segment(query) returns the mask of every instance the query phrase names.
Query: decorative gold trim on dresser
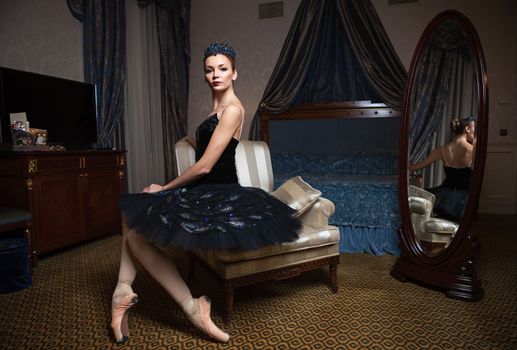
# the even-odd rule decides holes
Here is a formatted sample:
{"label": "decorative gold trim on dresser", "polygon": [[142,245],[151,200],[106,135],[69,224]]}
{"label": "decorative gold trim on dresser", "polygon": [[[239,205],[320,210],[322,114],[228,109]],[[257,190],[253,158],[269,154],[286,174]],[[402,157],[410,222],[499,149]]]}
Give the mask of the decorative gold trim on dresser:
{"label": "decorative gold trim on dresser", "polygon": [[27,190],[32,190],[33,188],[33,182],[32,178],[30,178],[26,180],[26,186]]}
{"label": "decorative gold trim on dresser", "polygon": [[120,155],[119,158],[119,166],[123,167],[125,164],[125,157],[124,155]]}
{"label": "decorative gold trim on dresser", "polygon": [[35,174],[37,171],[37,159],[30,159],[28,163],[28,173],[31,174]]}
{"label": "decorative gold trim on dresser", "polygon": [[86,168],[86,161],[84,156],[82,156],[79,158],[80,164],[80,168],[82,169]]}
{"label": "decorative gold trim on dresser", "polygon": [[124,178],[124,171],[123,170],[119,170],[119,176],[121,179]]}

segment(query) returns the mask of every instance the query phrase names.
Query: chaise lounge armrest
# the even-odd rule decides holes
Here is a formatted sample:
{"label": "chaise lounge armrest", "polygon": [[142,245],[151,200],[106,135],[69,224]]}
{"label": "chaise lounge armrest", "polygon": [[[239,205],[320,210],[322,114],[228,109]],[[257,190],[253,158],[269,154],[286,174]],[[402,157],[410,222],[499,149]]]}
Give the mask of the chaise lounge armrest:
{"label": "chaise lounge armrest", "polygon": [[319,197],[316,201],[308,210],[301,214],[299,218],[304,225],[309,225],[316,228],[329,226],[329,217],[333,215],[335,211],[335,206],[333,202],[323,197]]}
{"label": "chaise lounge armrest", "polygon": [[427,200],[431,202],[431,207],[433,207],[435,202],[435,198],[434,194],[423,189],[412,185],[408,185],[408,197],[417,197],[422,198]]}

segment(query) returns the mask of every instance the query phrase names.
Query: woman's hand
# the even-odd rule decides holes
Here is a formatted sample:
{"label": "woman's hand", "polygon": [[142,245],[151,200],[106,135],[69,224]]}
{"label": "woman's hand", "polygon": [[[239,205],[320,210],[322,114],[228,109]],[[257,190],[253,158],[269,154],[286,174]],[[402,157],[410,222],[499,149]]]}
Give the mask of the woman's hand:
{"label": "woman's hand", "polygon": [[156,192],[163,191],[164,187],[164,186],[157,184],[152,184],[150,185],[145,187],[142,192],[147,193],[152,193]]}

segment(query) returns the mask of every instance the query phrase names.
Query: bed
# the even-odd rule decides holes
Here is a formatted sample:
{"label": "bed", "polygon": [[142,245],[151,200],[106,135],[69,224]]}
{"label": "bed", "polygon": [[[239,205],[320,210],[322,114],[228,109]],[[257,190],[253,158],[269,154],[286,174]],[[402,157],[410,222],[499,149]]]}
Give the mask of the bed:
{"label": "bed", "polygon": [[308,183],[322,192],[322,196],[333,201],[337,210],[330,220],[330,224],[340,227],[340,252],[347,253],[364,252],[379,255],[387,253],[398,255],[397,231],[400,226],[397,177],[397,167],[399,112],[384,105],[367,101],[354,101],[352,102],[302,105],[277,114],[264,111],[259,112],[263,138],[270,146],[276,188],[291,177],[299,175]]}

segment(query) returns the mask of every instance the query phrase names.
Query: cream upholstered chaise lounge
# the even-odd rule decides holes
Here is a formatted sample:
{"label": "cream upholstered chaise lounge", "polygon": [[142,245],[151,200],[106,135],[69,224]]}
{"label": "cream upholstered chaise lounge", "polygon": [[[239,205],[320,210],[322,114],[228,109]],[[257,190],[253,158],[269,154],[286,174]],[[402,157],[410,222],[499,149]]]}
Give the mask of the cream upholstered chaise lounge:
{"label": "cream upholstered chaise lounge", "polygon": [[[337,279],[337,266],[339,262],[339,231],[337,227],[328,225],[328,218],[336,211],[333,202],[319,196],[320,192],[313,189],[299,178],[291,180],[272,193],[274,181],[269,149],[266,143],[261,141],[241,141],[236,150],[236,166],[239,183],[243,186],[259,187],[285,201],[294,208],[298,209],[299,217],[303,225],[297,240],[293,242],[251,250],[216,250],[212,249],[195,251],[188,254],[190,261],[189,279],[193,277],[195,264],[198,263],[208,270],[224,289],[224,321],[228,324],[232,315],[234,300],[234,289],[238,287],[264,281],[285,279],[297,276],[306,271],[328,266],[330,287],[335,294],[338,290]],[[180,140],[175,146],[178,174],[182,173],[195,162],[195,153],[193,147],[186,141]]]}
{"label": "cream upholstered chaise lounge", "polygon": [[408,198],[411,217],[416,236],[424,248],[433,254],[441,252],[443,248],[447,246],[455,235],[459,227],[458,223],[445,219],[432,216],[435,202],[435,197],[432,193],[413,185],[408,185]]}

